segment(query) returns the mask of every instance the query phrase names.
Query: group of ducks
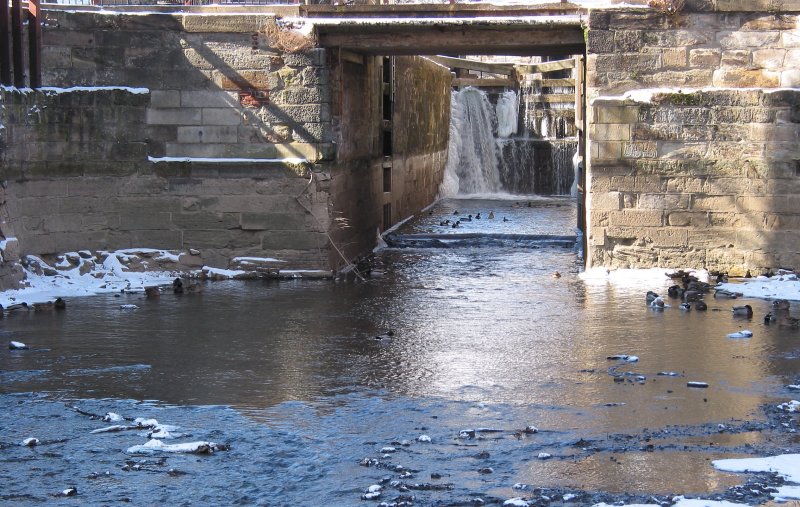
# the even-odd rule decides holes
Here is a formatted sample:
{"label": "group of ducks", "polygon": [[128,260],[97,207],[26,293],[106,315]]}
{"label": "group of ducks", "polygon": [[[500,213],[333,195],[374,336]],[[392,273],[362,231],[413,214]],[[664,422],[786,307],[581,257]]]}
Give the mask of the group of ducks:
{"label": "group of ducks", "polygon": [[[452,228],[459,228],[462,222],[471,222],[474,220],[478,220],[482,219],[481,212],[478,212],[474,217],[471,213],[466,217],[461,217],[453,221],[448,219],[440,221],[439,225],[444,227],[445,226],[449,226]],[[490,211],[487,217],[487,219],[493,220],[495,217],[494,211]],[[456,216],[460,214],[458,210],[455,210],[452,214]],[[507,217],[503,217],[503,222],[507,222],[509,221]]]}
{"label": "group of ducks", "polygon": [[5,312],[26,311],[32,311],[42,312],[58,310],[64,310],[66,307],[66,303],[60,296],[53,301],[42,302],[30,304],[25,302],[17,303],[4,307],[0,304],[0,318],[2,318]]}
{"label": "group of ducks", "polygon": [[[684,311],[689,311],[693,308],[697,311],[705,311],[709,308],[702,298],[715,286],[708,283],[700,281],[695,277],[680,271],[677,276],[681,279],[681,285],[676,284],[668,287],[668,298],[681,300],[679,308]],[[790,302],[785,299],[778,299],[772,302],[773,310],[764,316],[764,324],[776,323],[796,328],[800,327],[800,319],[789,317]],[[646,295],[646,301],[649,307],[656,309],[663,309],[666,305],[664,298],[652,291],[648,291]],[[737,317],[753,318],[753,310],[750,304],[735,306],[731,309],[732,314]],[[714,299],[735,299],[742,296],[742,294],[719,288],[715,288]],[[719,278],[718,282],[725,281]]]}

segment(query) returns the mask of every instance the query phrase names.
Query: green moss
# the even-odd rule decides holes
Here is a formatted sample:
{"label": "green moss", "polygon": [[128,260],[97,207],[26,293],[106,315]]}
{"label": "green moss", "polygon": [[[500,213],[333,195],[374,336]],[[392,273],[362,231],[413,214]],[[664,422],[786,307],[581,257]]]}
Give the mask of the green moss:
{"label": "green moss", "polygon": [[675,105],[690,106],[698,106],[702,104],[702,99],[699,93],[682,93],[677,93],[660,94],[658,102],[663,103],[667,103]]}

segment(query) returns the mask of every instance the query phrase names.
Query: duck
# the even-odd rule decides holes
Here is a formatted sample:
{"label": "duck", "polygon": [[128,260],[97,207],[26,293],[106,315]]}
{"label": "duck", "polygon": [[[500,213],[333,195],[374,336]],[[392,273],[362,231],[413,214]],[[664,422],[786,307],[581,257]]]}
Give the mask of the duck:
{"label": "duck", "polygon": [[668,288],[668,295],[670,298],[677,299],[682,299],[685,291],[686,290],[677,285],[673,285]]}
{"label": "duck", "polygon": [[459,213],[459,211],[458,210],[454,210],[453,215],[458,215]]}
{"label": "duck", "polygon": [[490,211],[489,216],[488,214],[488,219],[494,219],[495,217],[493,211]]}
{"label": "duck", "polygon": [[700,311],[706,311],[708,308],[706,303],[702,300],[699,300],[695,302],[695,310]]}
{"label": "duck", "polygon": [[459,228],[460,226],[460,220],[459,220],[452,224],[452,228]]}
{"label": "duck", "polygon": [[479,211],[475,217],[476,220],[480,220],[481,218],[481,214]]}
{"label": "duck", "polygon": [[662,309],[666,306],[664,300],[660,296],[656,296],[649,304],[650,307],[656,309]]}
{"label": "duck", "polygon": [[691,307],[692,308],[689,302],[684,302],[680,304],[679,307],[682,311],[691,311]]}
{"label": "duck", "polygon": [[769,325],[777,320],[776,315],[772,312],[768,312],[764,317],[764,323],[765,325]]}
{"label": "duck", "polygon": [[446,226],[450,225],[450,219],[442,221],[438,224],[441,226]]}
{"label": "duck", "polygon": [[53,301],[49,301],[45,302],[33,303],[32,306],[33,310],[37,312],[43,312],[50,311],[54,310],[55,306]]}
{"label": "duck", "polygon": [[738,296],[738,294],[724,289],[717,289],[714,294],[714,297],[720,299],[736,299]]}
{"label": "duck", "polygon": [[57,310],[62,310],[66,309],[66,302],[60,297],[58,297],[54,302],[54,308]]}
{"label": "duck", "polygon": [[23,303],[17,303],[10,305],[5,308],[5,310],[11,312],[19,310],[30,310],[29,305],[25,302],[21,302]]}
{"label": "duck", "polygon": [[173,291],[175,294],[192,293],[198,293],[202,291],[202,287],[199,283],[189,284],[184,286],[181,278],[176,278],[173,282]]}
{"label": "duck", "polygon": [[146,298],[151,299],[155,299],[160,297],[160,292],[158,287],[156,286],[148,286],[144,288],[144,290]]}
{"label": "duck", "polygon": [[686,302],[691,302],[699,300],[701,296],[699,292],[695,290],[685,290],[683,296],[683,300]]}
{"label": "duck", "polygon": [[510,220],[506,217],[503,217],[503,222],[507,222]]}
{"label": "duck", "polygon": [[647,304],[651,304],[654,300],[660,297],[658,294],[652,291],[648,291],[646,295],[646,300]]}
{"label": "duck", "polygon": [[562,277],[561,273],[559,271],[555,271],[552,276],[552,277],[557,279]]}
{"label": "duck", "polygon": [[772,302],[772,306],[774,310],[789,310],[790,306],[790,304],[788,300],[784,299],[777,299]]}
{"label": "duck", "polygon": [[181,294],[184,292],[182,280],[179,278],[175,278],[177,279],[174,279],[172,284],[173,288],[173,293],[177,294]]}
{"label": "duck", "polygon": [[751,305],[745,305],[743,306],[737,306],[732,308],[732,312],[734,316],[743,316],[748,318],[752,318],[753,312]]}

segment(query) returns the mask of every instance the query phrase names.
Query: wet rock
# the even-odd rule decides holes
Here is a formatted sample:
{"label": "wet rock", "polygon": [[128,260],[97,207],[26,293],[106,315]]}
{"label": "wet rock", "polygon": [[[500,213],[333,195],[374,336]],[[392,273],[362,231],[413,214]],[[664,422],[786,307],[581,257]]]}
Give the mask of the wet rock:
{"label": "wet rock", "polygon": [[129,311],[138,309],[138,306],[134,304],[123,304],[119,306],[119,309],[125,311]]}
{"label": "wet rock", "polygon": [[699,381],[689,381],[691,382],[687,382],[687,387],[694,388],[708,388],[709,384],[705,382]]}
{"label": "wet rock", "polygon": [[518,507],[529,507],[530,504],[524,499],[521,497],[512,498],[507,500],[502,504],[503,506]]}
{"label": "wet rock", "polygon": [[523,432],[525,434],[535,434],[539,432],[538,428],[532,425],[526,426]]}
{"label": "wet rock", "polygon": [[9,350],[28,350],[29,348],[26,344],[21,342],[15,341],[10,341],[9,344]]}
{"label": "wet rock", "polygon": [[382,485],[372,485],[367,488],[362,495],[361,498],[365,500],[369,500],[376,499],[380,497],[382,493]]}
{"label": "wet rock", "polygon": [[549,459],[553,456],[551,454],[544,452],[540,452],[537,456],[538,459],[543,460]]}
{"label": "wet rock", "polygon": [[418,436],[417,439],[418,442],[426,443],[430,443],[432,440],[430,436],[426,435],[423,434],[423,435]]}
{"label": "wet rock", "polygon": [[393,453],[397,451],[398,450],[394,447],[383,447],[380,451],[380,452],[385,454],[388,453]]}
{"label": "wet rock", "polygon": [[40,443],[40,440],[36,438],[30,437],[32,438],[26,438],[22,443],[23,446],[32,447],[34,447]]}
{"label": "wet rock", "polygon": [[123,417],[118,414],[111,412],[109,412],[104,415],[102,419],[105,422],[109,422],[111,423],[116,422],[120,422],[125,420]]}
{"label": "wet rock", "polygon": [[512,489],[519,490],[527,490],[529,487],[529,485],[520,483],[515,483],[512,487]]}
{"label": "wet rock", "polygon": [[475,430],[473,429],[460,430],[458,438],[463,439],[471,439],[475,438],[476,434]]}
{"label": "wet rock", "polygon": [[483,474],[491,474],[495,471],[490,467],[486,467],[478,469],[478,473]]}
{"label": "wet rock", "polygon": [[68,497],[77,496],[78,492],[77,488],[75,487],[71,487],[64,489],[58,496]]}

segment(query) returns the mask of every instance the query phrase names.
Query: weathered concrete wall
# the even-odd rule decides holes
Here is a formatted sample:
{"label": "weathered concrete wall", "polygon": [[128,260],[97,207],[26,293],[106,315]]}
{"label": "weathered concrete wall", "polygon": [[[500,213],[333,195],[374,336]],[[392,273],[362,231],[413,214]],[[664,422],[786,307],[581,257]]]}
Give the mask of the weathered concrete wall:
{"label": "weathered concrete wall", "polygon": [[[227,163],[199,162],[148,162],[146,155],[146,118],[151,95],[118,89],[54,93],[1,90],[0,102],[4,107],[5,136],[11,141],[0,154],[5,191],[4,221],[1,232],[5,238],[18,238],[19,253],[43,255],[86,249],[94,250],[145,247],[183,251],[182,259],[188,268],[204,265],[228,267],[233,256],[273,257],[287,262],[278,267],[323,268],[328,267],[328,247],[326,237],[328,195],[319,177],[309,185],[313,165],[272,162]],[[188,250],[199,250],[199,254],[191,255]]]}
{"label": "weathered concrete wall", "polygon": [[[798,91],[776,91],[782,87],[800,87],[800,25],[797,13],[737,12],[719,12],[705,3],[704,12],[685,12],[672,17],[651,9],[591,12],[588,36],[587,94],[592,101],[588,111],[588,264],[614,267],[687,266],[726,270],[734,274],[785,267],[800,268],[797,246],[800,242],[795,179],[800,169]],[[623,100],[622,93],[643,89],[668,87],[665,94],[636,93]]]}
{"label": "weathered concrete wall", "polygon": [[449,137],[450,105],[452,76],[449,69],[420,57],[399,57],[395,59],[394,98],[394,110],[393,125],[398,126],[394,130],[393,143],[392,192],[392,209],[394,221],[398,221],[418,212],[434,200],[443,177],[446,162]]}

